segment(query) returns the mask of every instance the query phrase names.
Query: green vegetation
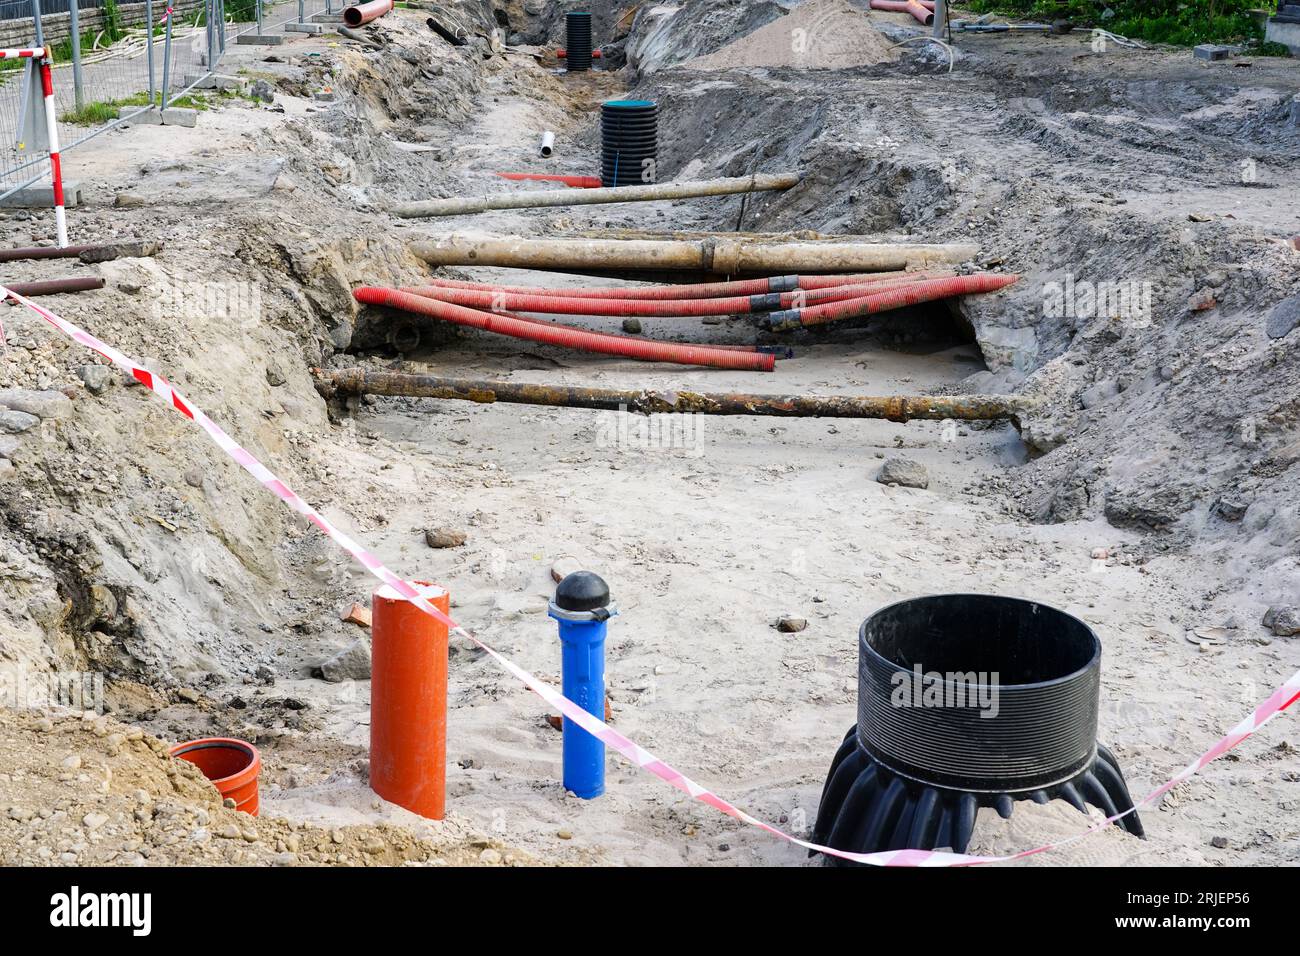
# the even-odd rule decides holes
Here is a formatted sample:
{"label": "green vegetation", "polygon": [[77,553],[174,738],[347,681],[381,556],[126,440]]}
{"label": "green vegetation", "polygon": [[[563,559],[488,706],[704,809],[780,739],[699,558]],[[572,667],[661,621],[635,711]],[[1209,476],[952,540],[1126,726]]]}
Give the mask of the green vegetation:
{"label": "green vegetation", "polygon": [[[125,98],[84,104],[81,108],[68,111],[59,116],[59,122],[77,125],[92,126],[103,125],[118,118],[122,110],[149,105],[149,97],[145,91]],[[201,111],[209,110],[210,104],[206,99],[197,95],[186,95],[169,100],[168,107],[192,108]]]}
{"label": "green vegetation", "polygon": [[227,0],[226,9],[227,17],[232,18],[235,23],[256,21],[256,0]]}
{"label": "green vegetation", "polygon": [[[1081,25],[1098,26],[1117,34],[1150,42],[1189,46],[1209,42],[1263,42],[1263,28],[1251,14],[1251,10],[1269,6],[1268,0],[969,0],[964,6],[975,13],[994,12],[1008,15],[1048,19],[1066,17]],[[1272,53],[1277,51],[1259,49],[1260,53]]]}
{"label": "green vegetation", "polygon": [[104,40],[110,44],[126,35],[121,13],[116,0],[104,0],[101,8]]}

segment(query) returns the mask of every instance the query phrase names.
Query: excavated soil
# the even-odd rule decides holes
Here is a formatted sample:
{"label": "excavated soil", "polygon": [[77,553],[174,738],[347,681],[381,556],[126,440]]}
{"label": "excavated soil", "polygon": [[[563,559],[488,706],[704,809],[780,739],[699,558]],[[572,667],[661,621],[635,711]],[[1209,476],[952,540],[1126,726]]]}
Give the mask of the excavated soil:
{"label": "excavated soil", "polygon": [[[562,558],[600,572],[622,610],[610,628],[609,673],[614,726],[754,814],[806,833],[833,750],[855,717],[857,625],[874,609],[905,596],[966,589],[1029,596],[1083,616],[1104,641],[1101,734],[1141,794],[1174,774],[1300,666],[1300,638],[1276,636],[1259,624],[1268,605],[1300,603],[1300,359],[1274,309],[1300,290],[1300,192],[1300,72],[1291,61],[1254,57],[1207,65],[1180,50],[1095,49],[1087,36],[963,39],[952,62],[905,16],[863,12],[864,3],[688,2],[679,6],[592,4],[610,70],[566,76],[542,50],[563,41],[561,3],[454,3],[472,41],[453,48],[424,27],[424,11],[396,10],[366,30],[385,50],[324,38],[294,39],[272,53],[236,47],[228,69],[274,85],[273,105],[228,98],[191,130],[148,126],[112,133],[65,157],[89,201],[69,214],[76,243],[131,235],[164,243],[157,257],[95,264],[6,263],[6,281],[98,273],[105,290],[45,300],[56,311],[164,374],[268,466],[403,575],[447,584],[456,616],[541,678],[558,681],[558,641],[544,611]],[[412,862],[806,864],[805,856],[611,759],[607,796],[580,802],[559,786],[559,739],[542,704],[472,646],[452,646],[447,821],[436,825],[376,799],[365,782],[369,686],[362,667],[322,681],[321,664],[366,640],[339,612],[369,596],[372,581],[156,399],[113,374],[92,392],[91,355],[17,309],[5,309],[0,386],[48,392],[40,424],[0,444],[0,669],[103,673],[106,722],[0,709],[0,861],[49,863]],[[788,340],[797,352],[770,376],[640,365],[400,321],[352,303],[355,284],[412,284],[429,273],[406,242],[454,231],[562,235],[596,230],[793,232],[979,243],[977,266],[1021,275],[1007,292]],[[312,369],[358,366],[609,387],[863,394],[1017,392],[1041,403],[1019,432],[1013,426],[711,418],[655,432],[644,420],[566,410],[367,398],[342,415],[315,392]],[[1284,718],[1143,813],[1147,841],[1111,829],[1026,863],[1296,864],[1300,765],[1292,720]],[[788,193],[410,221],[387,215],[394,201],[500,191],[504,169],[591,174],[598,160],[597,104],[625,93],[661,103],[661,179],[799,170],[805,180]],[[160,756],[161,743],[210,735],[243,736],[263,749],[263,818],[237,820],[193,774]],[[1010,851],[1079,832],[1086,821],[1067,806],[1024,806],[1008,821],[980,816],[974,851]],[[754,328],[735,320],[645,320],[646,333],[689,340],[753,341]],[[1054,304],[1054,289],[1133,283],[1149,310]],[[873,480],[883,460],[901,455],[927,466],[928,489],[892,487]],[[46,213],[3,213],[13,246],[49,237]],[[846,66],[843,30],[821,31],[816,10],[862,19]],[[448,274],[558,285],[585,280],[478,268]],[[798,27],[814,40],[804,60],[786,60],[779,33]],[[427,528],[465,532],[463,547],[430,550]],[[542,129],[558,135],[552,161],[535,157]],[[777,632],[779,615],[807,618],[805,631]]]}

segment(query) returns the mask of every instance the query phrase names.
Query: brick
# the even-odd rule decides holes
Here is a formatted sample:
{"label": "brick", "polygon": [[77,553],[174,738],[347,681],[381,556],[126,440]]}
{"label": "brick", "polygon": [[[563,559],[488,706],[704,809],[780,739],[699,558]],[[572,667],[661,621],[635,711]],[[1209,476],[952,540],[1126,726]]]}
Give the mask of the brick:
{"label": "brick", "polygon": [[340,619],[346,623],[350,623],[367,628],[371,626],[371,611],[363,605],[359,603],[353,603],[351,606],[340,614]]}

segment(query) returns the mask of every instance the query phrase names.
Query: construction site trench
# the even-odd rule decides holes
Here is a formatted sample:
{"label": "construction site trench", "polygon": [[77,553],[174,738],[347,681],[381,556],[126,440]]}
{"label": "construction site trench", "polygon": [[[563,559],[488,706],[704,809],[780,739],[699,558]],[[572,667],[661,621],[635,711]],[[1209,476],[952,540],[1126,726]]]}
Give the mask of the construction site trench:
{"label": "construction site trench", "polygon": [[[158,241],[157,254],[96,263],[4,262],[4,284],[68,275],[102,276],[104,288],[41,302],[164,376],[298,493],[406,579],[446,586],[453,616],[523,668],[558,687],[561,649],[548,608],[563,570],[596,570],[618,603],[605,651],[611,725],[753,815],[807,838],[834,750],[858,714],[858,626],[879,607],[919,595],[973,592],[1031,598],[1081,617],[1102,639],[1099,732],[1137,796],[1177,773],[1300,666],[1300,636],[1261,622],[1269,608],[1300,606],[1300,321],[1281,327],[1300,283],[1300,71],[1285,57],[1207,64],[1178,49],[1094,48],[1087,36],[979,36],[942,49],[910,18],[846,0],[686,2],[673,12],[599,0],[588,5],[603,54],[591,72],[566,72],[555,56],[571,6],[544,0],[460,0],[388,13],[349,37],[303,34],[278,47],[233,47],[222,70],[272,92],[215,101],[193,129],[132,124],[65,158],[85,200],[67,213],[72,242]],[[369,789],[370,643],[352,605],[369,606],[376,582],[312,526],[258,486],[190,423],[25,309],[4,307],[0,407],[18,391],[51,396],[37,428],[0,436],[0,667],[34,682],[59,671],[102,675],[104,717],[0,704],[0,863],[597,864],[818,865],[798,849],[723,815],[611,756],[605,796],[579,800],[560,784],[561,734],[547,706],[467,639],[451,638],[445,821],[428,821]],[[975,246],[955,271],[1019,276],[1008,288],[795,331],[767,331],[750,315],[694,318],[546,316],[600,331],[680,343],[787,347],[770,373],[654,363],[530,343],[357,302],[354,288],[426,286],[432,278],[558,288],[645,284],[646,276],[428,265],[411,246],[452,236],[688,239],[702,234]],[[1300,757],[1292,721],[1284,718],[1144,811],[1145,840],[1113,827],[1018,865],[1300,863]],[[673,415],[372,395],[322,396],[321,380],[348,369],[574,388],[828,396],[990,396],[1018,403],[1014,422]],[[600,175],[600,104],[614,99],[657,102],[660,182],[798,173],[793,189],[661,202],[503,210],[441,218],[398,218],[403,203],[552,187],[500,179],[498,172]],[[242,738],[261,749],[261,818],[243,820],[151,739]],[[1077,834],[1089,821],[1057,801],[980,813],[970,853],[1005,854]],[[43,243],[52,233],[48,210],[0,210],[10,247]],[[425,23],[432,11],[467,37],[455,46]],[[791,30],[809,34],[812,53],[790,53]],[[543,131],[554,132],[554,154],[538,156]]]}

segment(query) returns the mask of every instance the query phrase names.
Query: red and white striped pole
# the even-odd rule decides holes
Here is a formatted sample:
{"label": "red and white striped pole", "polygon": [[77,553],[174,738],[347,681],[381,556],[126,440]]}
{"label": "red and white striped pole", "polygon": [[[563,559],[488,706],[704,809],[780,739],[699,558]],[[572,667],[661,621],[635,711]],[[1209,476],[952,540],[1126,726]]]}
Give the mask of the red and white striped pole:
{"label": "red and white striped pole", "polygon": [[66,248],[68,243],[61,163],[50,63],[46,48],[37,47],[24,49],[0,49],[0,59],[25,58],[39,60],[39,70],[41,79],[52,176],[52,188],[58,248]]}

